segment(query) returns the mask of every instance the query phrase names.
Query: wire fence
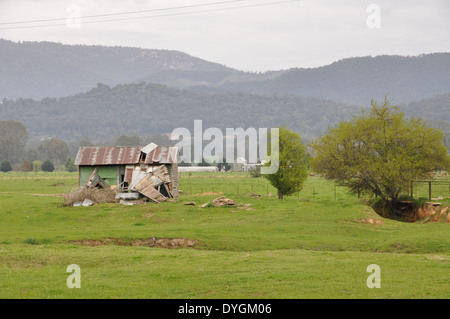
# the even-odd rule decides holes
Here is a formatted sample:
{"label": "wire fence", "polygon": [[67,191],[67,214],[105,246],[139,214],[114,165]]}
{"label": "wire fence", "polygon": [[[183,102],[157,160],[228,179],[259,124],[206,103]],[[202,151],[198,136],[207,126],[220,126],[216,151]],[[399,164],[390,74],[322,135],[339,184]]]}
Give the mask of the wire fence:
{"label": "wire fence", "polygon": [[[267,180],[263,178],[250,178],[248,174],[238,173],[226,173],[216,172],[194,173],[184,172],[179,174],[179,180],[180,188],[184,194],[192,196],[203,194],[219,195],[224,194],[238,196],[245,196],[253,194],[257,196],[277,196],[277,190],[269,184]],[[360,198],[362,193],[350,195],[348,189],[331,183],[322,183],[323,180],[318,178],[309,178],[301,192],[296,193],[290,196],[300,199],[320,199],[339,200],[353,196]],[[403,194],[408,195],[414,198],[426,198],[429,200],[438,200],[450,198],[450,179],[442,179],[440,180],[428,180],[416,181],[412,183],[409,189],[404,191]],[[53,172],[49,173],[41,172],[9,172],[7,173],[0,173],[0,180],[61,180],[66,179],[77,180],[79,177],[77,172],[72,173],[66,172]]]}
{"label": "wire fence", "polygon": [[78,179],[78,174],[66,173],[56,174],[58,173],[35,173],[31,172],[27,173],[21,172],[19,173],[16,172],[12,173],[4,173],[0,174],[0,180],[51,180],[74,179]]}
{"label": "wire fence", "polygon": [[413,182],[409,191],[409,195],[415,198],[424,197],[422,198],[427,198],[432,201],[433,199],[438,200],[448,198],[450,198],[450,180],[437,180],[433,181],[417,181]]}

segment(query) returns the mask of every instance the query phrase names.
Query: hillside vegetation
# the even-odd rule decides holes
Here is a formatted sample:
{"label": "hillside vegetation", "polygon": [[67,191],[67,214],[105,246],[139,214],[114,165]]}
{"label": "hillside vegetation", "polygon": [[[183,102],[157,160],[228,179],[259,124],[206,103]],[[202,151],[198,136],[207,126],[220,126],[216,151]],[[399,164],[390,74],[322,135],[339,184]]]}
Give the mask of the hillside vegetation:
{"label": "hillside vegetation", "polygon": [[130,83],[150,82],[207,94],[246,92],[261,95],[293,95],[328,99],[350,104],[368,104],[372,98],[380,100],[389,92],[396,103],[408,103],[448,92],[450,85],[450,53],[436,53],[417,56],[399,56],[387,55],[371,57],[356,57],[346,58],[324,66],[313,68],[302,68],[294,66],[287,70],[273,70],[262,73],[243,72],[215,63],[203,60],[178,51],[92,45],[67,45],[49,42],[14,42],[0,39],[0,99],[61,97],[89,90],[99,82],[111,86]]}

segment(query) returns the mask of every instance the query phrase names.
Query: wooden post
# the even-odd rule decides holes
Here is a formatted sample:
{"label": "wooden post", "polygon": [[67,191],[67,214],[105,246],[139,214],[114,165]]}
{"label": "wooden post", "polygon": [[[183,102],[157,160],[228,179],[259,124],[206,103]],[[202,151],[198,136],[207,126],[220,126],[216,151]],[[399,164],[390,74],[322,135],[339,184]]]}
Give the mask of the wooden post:
{"label": "wooden post", "polygon": [[414,196],[413,191],[414,183],[412,180],[411,185],[411,193],[410,191],[411,195],[411,198],[415,198],[412,196]]}
{"label": "wooden post", "polygon": [[432,196],[432,184],[430,180],[429,182],[429,200],[431,200]]}

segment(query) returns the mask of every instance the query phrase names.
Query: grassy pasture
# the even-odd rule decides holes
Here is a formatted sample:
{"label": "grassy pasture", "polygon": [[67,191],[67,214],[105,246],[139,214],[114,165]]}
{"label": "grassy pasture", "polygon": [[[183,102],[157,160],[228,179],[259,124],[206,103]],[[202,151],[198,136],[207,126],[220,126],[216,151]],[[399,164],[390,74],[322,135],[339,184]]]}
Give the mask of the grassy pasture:
{"label": "grassy pasture", "polygon": [[[309,177],[303,191],[280,201],[268,195],[277,193],[264,178],[254,179],[243,173],[186,173],[181,176],[180,187],[183,191],[178,202],[129,206],[117,204],[103,204],[90,207],[62,207],[62,195],[77,186],[76,173],[63,176],[53,173],[40,178],[0,178],[0,298],[450,298],[450,254],[449,223],[405,223],[381,218],[353,194],[318,177]],[[124,242],[153,237],[160,238],[189,238],[198,241],[195,247],[173,249],[109,244],[98,246],[77,245],[71,241],[117,238]],[[75,263],[81,267],[81,289],[68,289],[66,267]],[[369,289],[366,284],[367,268],[372,263],[381,267],[381,288]],[[237,201],[241,207],[199,207],[221,194]],[[183,205],[194,200],[197,206]],[[252,192],[262,196],[250,197]]]}

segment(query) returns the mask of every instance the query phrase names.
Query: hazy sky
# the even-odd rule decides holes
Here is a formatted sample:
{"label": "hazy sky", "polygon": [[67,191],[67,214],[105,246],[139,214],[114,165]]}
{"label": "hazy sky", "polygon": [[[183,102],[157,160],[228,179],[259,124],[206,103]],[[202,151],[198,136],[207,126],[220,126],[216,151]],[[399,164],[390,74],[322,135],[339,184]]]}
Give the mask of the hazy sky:
{"label": "hazy sky", "polygon": [[[247,71],[261,71],[285,69],[293,67],[316,67],[349,57],[387,54],[412,55],[435,52],[450,52],[450,0],[398,0],[392,1],[378,0],[304,0],[280,3],[283,0],[243,0],[239,1],[213,0],[12,0],[0,0],[0,38],[16,41],[49,41],[73,44],[119,45],[155,49],[168,49],[182,51],[197,57]],[[52,21],[9,24],[5,23],[48,19],[60,19]],[[136,14],[105,15],[144,10]],[[52,23],[57,26],[36,27]],[[92,15],[104,15],[99,17],[83,18]],[[102,20],[117,20],[106,22],[93,22]],[[279,3],[265,6],[260,4]],[[236,7],[247,7],[229,10]]]}

